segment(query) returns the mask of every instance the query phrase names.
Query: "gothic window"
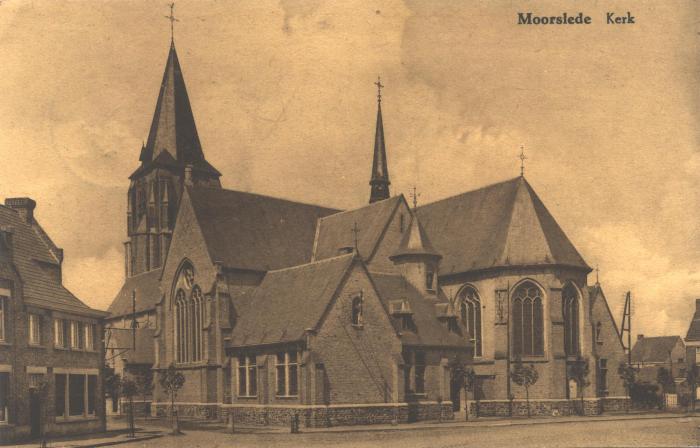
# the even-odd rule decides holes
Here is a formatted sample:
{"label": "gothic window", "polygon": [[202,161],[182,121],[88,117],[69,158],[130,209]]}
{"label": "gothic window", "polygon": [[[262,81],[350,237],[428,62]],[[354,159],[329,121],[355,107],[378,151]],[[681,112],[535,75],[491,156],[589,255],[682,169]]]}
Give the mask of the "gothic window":
{"label": "gothic window", "polygon": [[525,282],[517,288],[513,294],[512,305],[512,323],[513,333],[512,338],[513,352],[515,356],[522,355],[540,356],[544,354],[543,328],[543,301],[540,289],[533,282]]}
{"label": "gothic window", "polygon": [[361,296],[355,296],[352,301],[352,325],[361,326],[363,322],[363,301]]}
{"label": "gothic window", "polygon": [[607,381],[607,359],[602,358],[598,360],[598,376],[597,374],[598,382],[598,396],[602,397],[607,395],[608,390]]}
{"label": "gothic window", "polygon": [[429,267],[428,266],[426,273],[426,289],[431,290],[435,289],[434,286],[434,281],[435,273],[433,269]]}
{"label": "gothic window", "polygon": [[174,321],[176,339],[175,350],[177,362],[182,363],[201,361],[204,357],[204,347],[203,336],[205,303],[200,287],[195,284],[194,270],[191,265],[187,264],[182,269],[176,285],[178,289],[175,296],[174,304],[175,308]]}
{"label": "gothic window", "polygon": [[475,289],[469,286],[465,286],[461,291],[459,295],[459,303],[461,319],[469,338],[474,344],[474,350],[475,356],[482,356],[481,314],[481,305],[479,296]]}
{"label": "gothic window", "polygon": [[576,355],[579,351],[579,303],[577,290],[570,282],[562,289],[562,297],[564,324],[564,337],[565,353],[568,355]]}

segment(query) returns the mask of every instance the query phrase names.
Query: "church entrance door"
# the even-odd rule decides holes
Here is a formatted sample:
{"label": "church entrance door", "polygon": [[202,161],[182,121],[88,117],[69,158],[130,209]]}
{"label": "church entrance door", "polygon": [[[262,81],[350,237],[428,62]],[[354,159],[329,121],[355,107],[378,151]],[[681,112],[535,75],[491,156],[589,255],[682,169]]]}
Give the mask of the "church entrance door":
{"label": "church entrance door", "polygon": [[[454,412],[459,412],[461,405],[461,391],[463,388],[463,382],[462,378],[457,375],[451,375],[450,388],[450,399],[452,402],[452,407]],[[454,377],[457,376],[457,378]]]}

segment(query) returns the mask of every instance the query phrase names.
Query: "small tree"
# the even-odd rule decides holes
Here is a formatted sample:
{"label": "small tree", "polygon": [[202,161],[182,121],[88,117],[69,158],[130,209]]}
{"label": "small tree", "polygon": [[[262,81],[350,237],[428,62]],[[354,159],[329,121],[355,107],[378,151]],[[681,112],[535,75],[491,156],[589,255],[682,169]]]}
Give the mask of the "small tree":
{"label": "small tree", "polygon": [[148,368],[141,369],[136,377],[136,381],[141,395],[143,400],[145,416],[148,417],[148,411],[146,407],[146,400],[148,396],[152,393],[154,387],[153,380],[153,372],[150,367],[146,367]]}
{"label": "small tree", "polygon": [[165,392],[170,398],[171,402],[171,419],[174,415],[173,424],[173,428],[171,434],[176,435],[182,434],[179,428],[179,421],[177,412],[174,405],[177,392],[183,387],[185,380],[184,375],[175,368],[174,364],[171,363],[165,371],[161,371],[159,381],[161,386]]}
{"label": "small tree", "polygon": [[514,369],[511,373],[511,378],[514,383],[525,388],[526,396],[528,418],[531,418],[531,413],[529,399],[529,388],[537,382],[538,378],[538,373],[533,363],[528,366],[523,365],[521,358],[517,357],[515,364]]}
{"label": "small tree", "polygon": [[700,369],[697,364],[693,364],[687,369],[685,382],[690,389],[690,402],[692,411],[695,411],[695,403],[697,399],[697,390],[698,384],[700,380]]}
{"label": "small tree", "polygon": [[135,436],[134,409],[133,401],[133,397],[137,394],[138,388],[136,382],[129,378],[124,378],[121,382],[121,395],[127,398],[129,404],[128,419],[128,424],[131,438]]}
{"label": "small tree", "polygon": [[581,407],[580,412],[581,416],[585,414],[584,401],[584,389],[591,384],[588,380],[589,370],[589,363],[587,358],[582,358],[579,354],[574,362],[575,363],[569,365],[568,368],[569,378],[573,379],[577,384],[580,391],[580,403]]}
{"label": "small tree", "polygon": [[675,385],[674,380],[669,370],[663,367],[660,367],[657,372],[657,383],[660,385],[662,393],[672,393]]}
{"label": "small tree", "polygon": [[627,391],[627,394],[629,398],[626,411],[629,412],[630,404],[632,397],[632,390],[636,383],[636,370],[631,366],[625,363],[621,363],[618,367],[618,376],[623,382]]}

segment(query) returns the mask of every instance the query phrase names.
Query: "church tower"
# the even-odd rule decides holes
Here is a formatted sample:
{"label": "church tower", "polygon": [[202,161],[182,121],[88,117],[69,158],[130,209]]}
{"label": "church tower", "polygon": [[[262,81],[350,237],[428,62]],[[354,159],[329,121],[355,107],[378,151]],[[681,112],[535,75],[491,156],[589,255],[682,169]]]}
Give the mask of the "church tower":
{"label": "church tower", "polygon": [[185,185],[221,187],[219,179],[221,175],[204,157],[174,43],[172,40],[152,122],[147,140],[141,149],[139,160],[141,164],[130,177],[130,186],[128,191],[127,230],[129,239],[125,244],[125,260],[126,276],[129,277],[161,267],[168,250],[180,199]]}
{"label": "church tower", "polygon": [[376,83],[378,90],[377,98],[378,102],[375,137],[373,161],[371,179],[369,183],[371,186],[371,191],[369,203],[373,203],[390,197],[389,186],[390,185],[386,153],[382,116],[381,105],[381,88],[384,87],[381,83],[379,77]]}

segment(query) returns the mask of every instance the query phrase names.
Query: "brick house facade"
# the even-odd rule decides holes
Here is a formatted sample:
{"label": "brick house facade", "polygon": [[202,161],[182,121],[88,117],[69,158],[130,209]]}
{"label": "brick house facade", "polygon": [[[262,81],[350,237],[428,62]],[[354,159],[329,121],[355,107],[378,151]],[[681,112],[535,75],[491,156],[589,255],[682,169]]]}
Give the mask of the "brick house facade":
{"label": "brick house facade", "polygon": [[4,443],[39,437],[43,431],[47,436],[87,433],[105,430],[105,416],[102,397],[102,369],[104,358],[102,342],[102,320],[107,313],[89,308],[61,285],[62,250],[55,246],[34,217],[35,202],[27,197],[6,199],[5,206],[0,205],[0,441]]}

